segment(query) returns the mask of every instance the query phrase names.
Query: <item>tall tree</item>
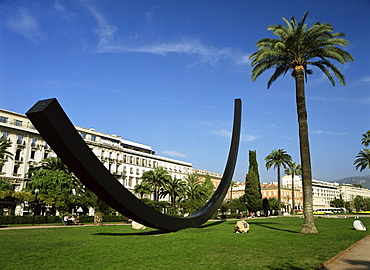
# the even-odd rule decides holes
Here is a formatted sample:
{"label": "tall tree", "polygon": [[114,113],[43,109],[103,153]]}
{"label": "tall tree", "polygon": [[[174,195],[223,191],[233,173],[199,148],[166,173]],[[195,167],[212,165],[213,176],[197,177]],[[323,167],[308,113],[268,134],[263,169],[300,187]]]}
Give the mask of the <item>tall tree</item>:
{"label": "tall tree", "polygon": [[277,169],[277,173],[278,193],[278,207],[277,212],[278,210],[278,215],[281,215],[281,180],[281,176],[280,169],[282,165],[286,169],[292,161],[292,157],[283,149],[277,149],[279,150],[273,149],[275,150],[271,150],[271,153],[265,157],[267,171],[269,168],[274,167],[274,169]]}
{"label": "tall tree", "polygon": [[297,165],[297,163],[295,162],[293,162],[288,165],[288,168],[285,169],[285,174],[290,175],[291,175],[292,182],[291,186],[292,192],[292,207],[291,214],[294,215],[296,214],[295,207],[295,183],[294,179],[296,175],[301,175],[301,165]]}
{"label": "tall tree", "polygon": [[249,150],[249,167],[248,172],[246,176],[245,183],[245,196],[244,194],[246,206],[249,212],[256,212],[260,210],[261,210],[262,204],[262,198],[260,184],[258,169],[257,157],[256,156],[256,151]]}
{"label": "tall tree", "polygon": [[211,176],[208,174],[205,175],[205,180],[203,181],[201,185],[204,191],[205,199],[206,201],[210,199],[212,196],[214,192],[215,187],[212,182],[211,180]]}
{"label": "tall tree", "polygon": [[154,201],[159,201],[160,191],[165,185],[169,180],[171,177],[168,172],[164,167],[158,166],[160,167],[157,167],[153,170],[147,171],[143,173],[141,178],[144,183],[147,183],[152,186],[153,190]]}
{"label": "tall tree", "polygon": [[28,174],[31,179],[27,184],[26,190],[32,191],[39,188],[39,198],[46,203],[51,204],[60,212],[69,212],[71,205],[71,196],[81,184],[79,180],[71,173],[66,165],[57,157],[50,157],[41,161],[40,161],[38,165],[29,169]]}
{"label": "tall tree", "polygon": [[[370,149],[366,148],[364,149],[358,153],[354,162],[354,165],[356,165],[356,170],[360,169],[361,172],[367,168],[369,168],[370,170]],[[366,147],[368,147],[370,143],[370,131],[369,129],[366,133],[362,134],[361,144],[362,144]]]}
{"label": "tall tree", "polygon": [[1,137],[0,140],[0,158],[6,159],[8,158],[13,159],[13,153],[9,152],[8,150],[9,146],[10,148],[12,143],[10,140],[11,139],[6,139],[3,137]]}
{"label": "tall tree", "polygon": [[59,157],[49,157],[45,159],[41,161],[40,161],[38,165],[34,167],[30,167],[28,173],[27,173],[30,178],[35,172],[42,170],[56,171],[57,170],[63,172],[67,174],[71,174],[71,173],[69,169],[63,162]]}
{"label": "tall tree", "polygon": [[206,201],[206,197],[207,195],[203,187],[199,178],[197,174],[191,173],[193,174],[187,174],[184,179],[185,180],[187,185],[186,186],[185,191],[186,207],[189,213],[192,213],[198,210],[202,207],[204,202]]}
{"label": "tall tree", "polygon": [[370,169],[370,149],[366,148],[362,150],[361,150],[357,156],[356,157],[356,161],[355,159],[354,165],[356,165],[356,170],[360,169],[360,171],[362,171],[366,169],[366,168]]}
{"label": "tall tree", "polygon": [[367,132],[363,134],[362,135],[361,143],[366,147],[368,147],[370,144],[370,130],[367,130]]}
{"label": "tall tree", "polygon": [[56,209],[60,212],[69,212],[70,208],[70,197],[73,193],[76,187],[76,178],[73,177],[73,175],[60,170],[51,170],[43,169],[34,172],[31,178],[31,181],[27,183],[26,190],[31,191],[38,189],[40,193],[39,198],[41,199],[44,197],[50,199],[53,203]]}
{"label": "tall tree", "polygon": [[169,181],[165,184],[164,188],[164,192],[161,194],[164,196],[169,195],[172,207],[175,207],[176,199],[183,197],[185,192],[186,184],[184,180],[174,177],[174,178],[169,179]]}
{"label": "tall tree", "polygon": [[144,194],[148,194],[148,195],[152,194],[152,186],[151,188],[150,184],[143,182],[139,183],[141,184],[136,184],[133,189],[134,193],[140,194],[140,198],[142,199],[144,195]]}
{"label": "tall tree", "polygon": [[14,189],[12,184],[5,178],[0,178],[0,191],[6,191],[8,190],[13,191],[13,189]]}
{"label": "tall tree", "polygon": [[334,87],[335,83],[331,72],[336,76],[342,85],[345,85],[345,79],[341,72],[330,60],[335,60],[342,64],[348,61],[353,61],[353,56],[338,46],[346,47],[349,43],[344,37],[345,33],[333,33],[334,29],[329,23],[315,23],[309,29],[305,23],[308,12],[307,10],[300,22],[297,22],[294,16],[290,21],[282,17],[286,25],[273,25],[266,28],[279,38],[266,38],[259,40],[256,44],[258,51],[249,56],[252,61],[252,81],[255,81],[261,74],[270,69],[275,69],[267,84],[267,89],[279,77],[286,74],[290,69],[295,80],[296,100],[299,129],[300,152],[302,169],[302,178],[304,205],[304,221],[301,233],[317,233],[313,215],[312,180],[311,162],[308,132],[306,103],[305,98],[305,78],[313,72],[307,67],[310,65],[317,67],[327,76]]}
{"label": "tall tree", "polygon": [[235,181],[231,181],[230,186],[230,201],[234,200],[233,199],[232,195],[233,193],[233,188],[238,186],[236,182]]}
{"label": "tall tree", "polygon": [[103,218],[104,212],[106,212],[109,208],[109,206],[101,199],[87,187],[82,187],[78,192],[79,198],[81,203],[86,204],[94,209],[94,226],[103,226]]}

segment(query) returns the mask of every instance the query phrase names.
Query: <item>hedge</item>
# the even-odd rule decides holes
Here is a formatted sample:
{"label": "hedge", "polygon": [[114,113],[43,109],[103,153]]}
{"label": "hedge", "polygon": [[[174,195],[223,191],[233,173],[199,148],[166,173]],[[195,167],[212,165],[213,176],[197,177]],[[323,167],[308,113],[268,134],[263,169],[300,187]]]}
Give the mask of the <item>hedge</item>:
{"label": "hedge", "polygon": [[[58,223],[62,223],[62,217],[60,216],[6,216],[0,216],[0,225],[24,224],[37,224]],[[128,220],[125,216],[105,215],[103,217],[103,222],[127,222]],[[90,223],[94,221],[94,216],[85,216],[81,215],[79,220],[83,223]]]}

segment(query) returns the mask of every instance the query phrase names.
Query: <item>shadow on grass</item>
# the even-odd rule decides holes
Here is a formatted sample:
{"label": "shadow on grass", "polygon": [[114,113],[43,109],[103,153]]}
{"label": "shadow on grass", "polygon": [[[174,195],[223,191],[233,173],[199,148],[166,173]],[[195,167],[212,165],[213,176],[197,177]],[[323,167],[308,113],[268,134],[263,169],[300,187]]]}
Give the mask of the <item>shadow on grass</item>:
{"label": "shadow on grass", "polygon": [[271,225],[275,224],[279,224],[280,223],[272,222],[247,222],[250,224],[259,226],[264,227],[270,229],[281,231],[283,231],[291,233],[301,233],[299,232],[291,230],[278,228],[271,226]]}
{"label": "shadow on grass", "polygon": [[219,220],[221,221],[216,221],[205,224],[204,224],[198,228],[205,228],[215,226],[223,223],[227,220]]}
{"label": "shadow on grass", "polygon": [[[344,260],[343,262],[353,265],[354,265],[353,269],[365,269],[370,269],[370,261],[358,260]],[[324,270],[331,269],[324,266],[320,267],[322,268],[316,268],[320,270]],[[346,266],[350,268],[347,269],[352,269],[348,266]]]}
{"label": "shadow on grass", "polygon": [[[96,233],[92,235],[114,236],[143,236],[154,235],[158,235],[170,233],[172,232],[168,231],[160,230],[157,230],[153,231],[146,231],[127,233]],[[202,225],[203,226],[197,227],[202,229],[218,225],[225,222],[225,220],[220,220],[222,221],[217,221]]]}
{"label": "shadow on grass", "polygon": [[157,230],[153,231],[141,232],[123,233],[96,233],[92,235],[109,236],[143,236],[154,235],[158,235],[170,233],[169,231]]}

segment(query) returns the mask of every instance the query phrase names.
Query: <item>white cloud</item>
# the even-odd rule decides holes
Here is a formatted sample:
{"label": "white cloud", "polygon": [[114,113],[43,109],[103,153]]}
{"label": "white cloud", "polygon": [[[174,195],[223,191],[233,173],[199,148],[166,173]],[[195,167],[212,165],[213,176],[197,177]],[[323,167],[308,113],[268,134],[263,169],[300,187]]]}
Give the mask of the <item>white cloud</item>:
{"label": "white cloud", "polygon": [[[222,130],[211,130],[211,133],[218,136],[223,137],[231,138],[232,134],[232,132],[224,129],[220,129]],[[242,134],[241,137],[241,141],[243,141],[250,142],[255,140],[259,138],[258,136],[246,134]]]}
{"label": "white cloud", "polygon": [[[249,65],[250,62],[247,55],[243,54],[240,50],[232,48],[218,48],[204,44],[201,40],[188,37],[182,37],[168,41],[156,41],[150,42],[146,41],[142,44],[136,39],[134,44],[123,37],[118,35],[119,31],[118,27],[110,25],[102,14],[100,14],[94,7],[87,7],[91,14],[95,19],[98,27],[95,31],[99,39],[99,41],[96,49],[96,53],[147,53],[165,56],[168,54],[176,54],[201,57],[202,61],[210,63],[214,63],[220,60],[228,60],[240,65]],[[152,14],[146,14],[150,18]]]}
{"label": "white cloud", "polygon": [[211,130],[211,133],[218,136],[222,137],[226,137],[230,138],[232,134],[230,131],[223,129],[219,130]]}
{"label": "white cloud", "polygon": [[334,132],[330,131],[318,130],[314,130],[309,133],[321,135],[323,134],[330,135],[344,135],[347,133],[343,132]]}
{"label": "white cloud", "polygon": [[257,140],[259,137],[254,135],[250,135],[246,134],[248,135],[242,135],[241,138],[242,141],[249,142]]}
{"label": "white cloud", "polygon": [[27,11],[23,10],[21,10],[16,16],[8,19],[7,24],[8,28],[13,31],[33,41],[37,41],[43,37],[42,33],[38,24],[38,23],[37,19],[31,16]]}
{"label": "white cloud", "polygon": [[70,19],[73,15],[74,17],[75,13],[71,13],[67,11],[67,10],[63,5],[58,2],[60,1],[55,1],[53,7],[54,9],[58,14],[61,18],[66,19]]}
{"label": "white cloud", "polygon": [[117,43],[116,37],[116,33],[119,29],[115,26],[111,26],[106,20],[105,17],[100,14],[96,9],[92,7],[88,7],[88,9],[96,21],[98,26],[95,30],[95,31],[99,38],[98,49],[99,52],[104,52],[107,50],[111,50],[115,51],[117,46],[118,45],[114,45]]}
{"label": "white cloud", "polygon": [[165,155],[166,155],[178,157],[186,157],[186,155],[185,154],[170,150],[166,150],[161,152]]}

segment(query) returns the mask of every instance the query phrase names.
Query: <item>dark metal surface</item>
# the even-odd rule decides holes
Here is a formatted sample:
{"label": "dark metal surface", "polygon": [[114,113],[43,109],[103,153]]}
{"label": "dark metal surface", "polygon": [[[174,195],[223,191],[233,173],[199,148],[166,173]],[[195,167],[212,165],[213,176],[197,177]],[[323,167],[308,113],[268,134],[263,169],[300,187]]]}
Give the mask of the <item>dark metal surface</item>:
{"label": "dark metal surface", "polygon": [[53,150],[77,177],[99,197],[116,210],[129,218],[147,226],[168,231],[175,231],[186,228],[193,227],[198,227],[211,218],[220,206],[229,188],[233,175],[236,163],[238,152],[240,136],[241,118],[241,99],[235,99],[233,131],[228,159],[220,184],[211,199],[200,210],[193,214],[182,218],[177,218],[165,215],[148,206],[140,200],[116,180],[94,154],[77,131],[63,110],[56,98],[38,101],[26,114],[40,134]]}

